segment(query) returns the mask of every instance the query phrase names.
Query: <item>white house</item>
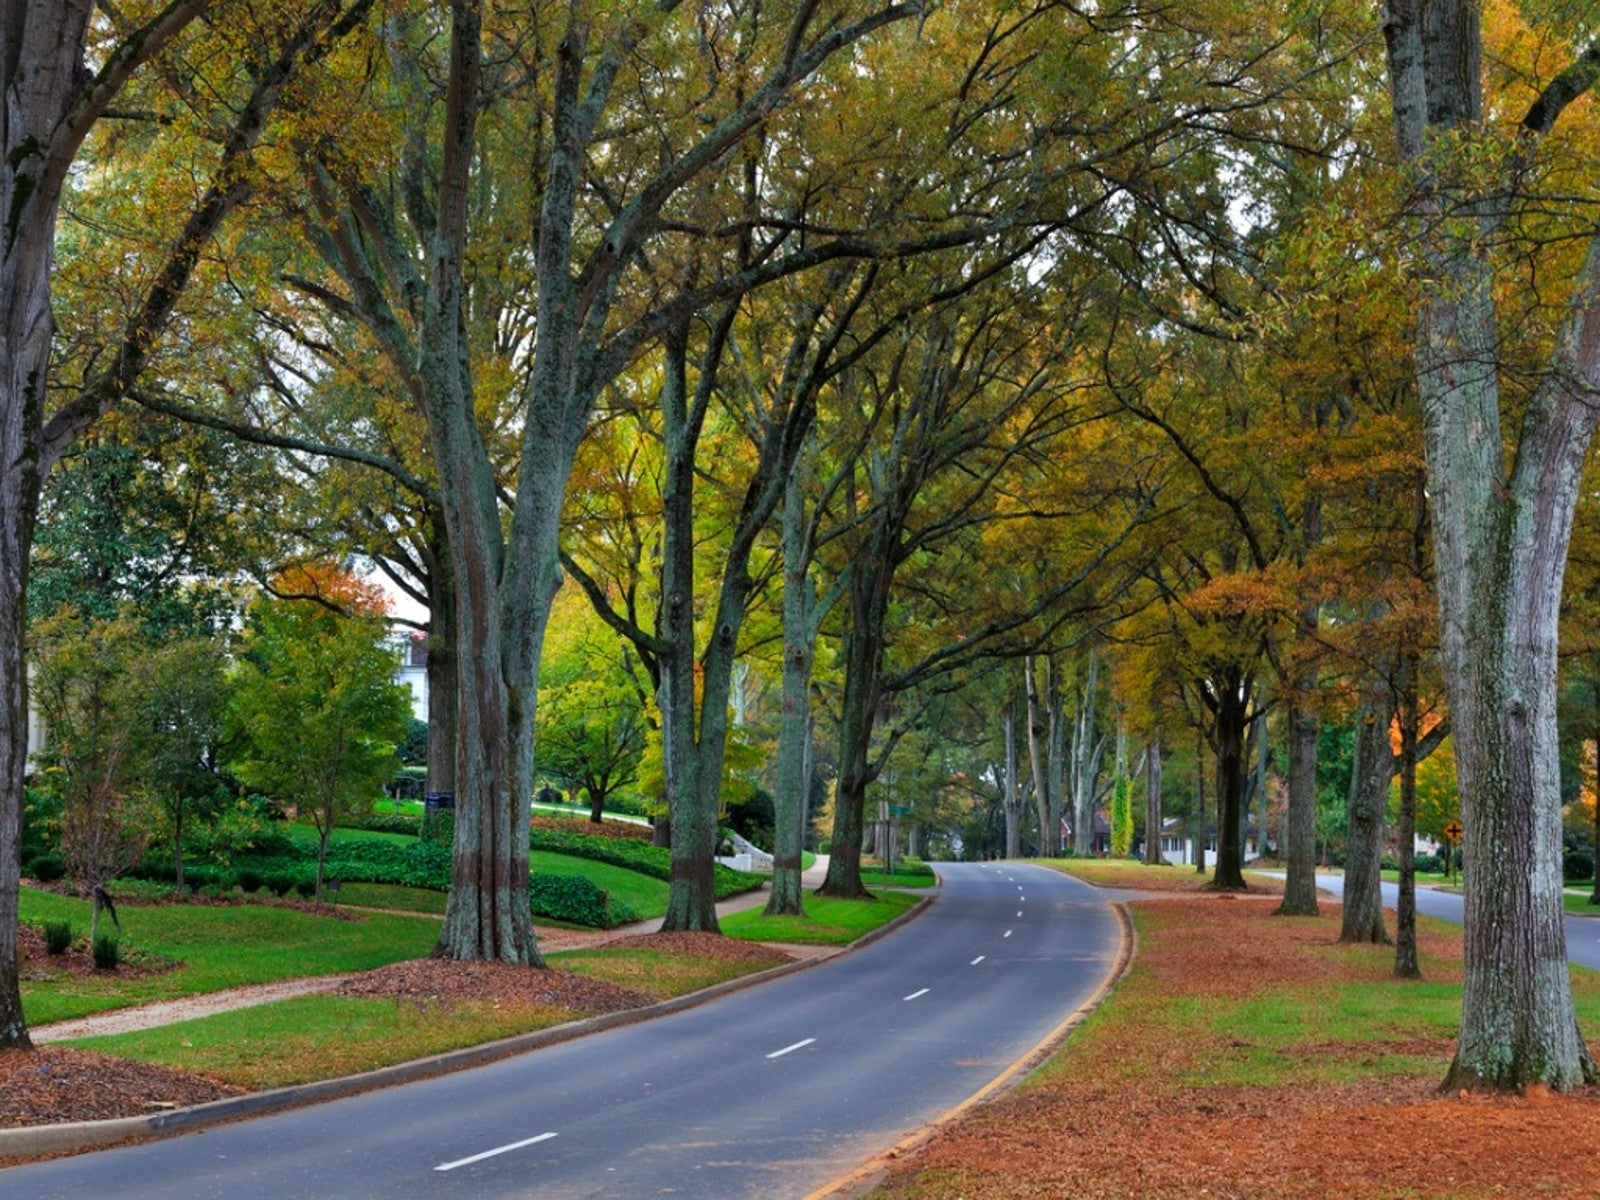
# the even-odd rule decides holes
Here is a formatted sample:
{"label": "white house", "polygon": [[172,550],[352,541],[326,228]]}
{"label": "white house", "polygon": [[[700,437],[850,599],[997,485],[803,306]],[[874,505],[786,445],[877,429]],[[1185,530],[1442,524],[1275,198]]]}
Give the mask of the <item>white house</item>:
{"label": "white house", "polygon": [[428,719],[428,691],[426,634],[420,631],[408,631],[398,634],[401,658],[394,682],[406,685],[411,693],[413,714],[416,719],[424,721]]}

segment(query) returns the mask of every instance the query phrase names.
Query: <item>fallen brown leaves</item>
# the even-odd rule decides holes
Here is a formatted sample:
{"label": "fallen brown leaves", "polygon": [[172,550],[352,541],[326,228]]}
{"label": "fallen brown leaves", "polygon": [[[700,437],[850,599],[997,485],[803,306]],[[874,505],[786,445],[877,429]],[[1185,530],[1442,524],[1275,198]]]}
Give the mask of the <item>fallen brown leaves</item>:
{"label": "fallen brown leaves", "polygon": [[[1453,1050],[1453,1039],[1423,1031],[1355,1043],[1316,1037],[1293,1046],[1291,1058],[1307,1065],[1261,1083],[1195,1082],[1196,1073],[1253,1052],[1246,1040],[1218,1036],[1204,1019],[1174,1020],[1169,998],[1182,995],[1192,1011],[1259,1001],[1270,993],[1389,981],[1384,954],[1336,946],[1337,909],[1317,920],[1273,918],[1269,906],[1192,900],[1149,901],[1135,967],[1113,996],[1108,1016],[1080,1034],[1033,1083],[953,1124],[918,1151],[899,1159],[878,1195],[893,1200],[1071,1197],[1075,1200],[1173,1200],[1194,1197],[1299,1200],[1516,1196],[1600,1197],[1600,1157],[1578,1149],[1600,1142],[1600,1096],[1539,1094],[1507,1099],[1440,1097],[1436,1090]],[[1435,932],[1423,936],[1422,959],[1432,982],[1459,981],[1459,937]],[[1391,1056],[1416,1056],[1429,1064],[1424,1078]]]}
{"label": "fallen brown leaves", "polygon": [[181,1106],[192,1105],[237,1094],[240,1089],[169,1068],[156,1067],[86,1051],[57,1046],[48,1046],[32,1050],[0,1050],[0,1128],[145,1115]]}

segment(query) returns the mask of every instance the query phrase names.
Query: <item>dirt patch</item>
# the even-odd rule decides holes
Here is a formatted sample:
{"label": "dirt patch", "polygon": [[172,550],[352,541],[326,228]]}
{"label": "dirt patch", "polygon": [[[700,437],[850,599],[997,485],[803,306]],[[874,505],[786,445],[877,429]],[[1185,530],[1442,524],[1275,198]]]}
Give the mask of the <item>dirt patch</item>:
{"label": "dirt patch", "polygon": [[[1091,1025],[1027,1086],[953,1124],[897,1163],[876,1196],[896,1200],[979,1200],[1072,1197],[1076,1200],[1239,1200],[1269,1196],[1279,1200],[1459,1200],[1498,1196],[1600,1196],[1600,1156],[1574,1152],[1600,1138],[1600,1091],[1501,1099],[1437,1094],[1454,1046],[1454,1040],[1402,1022],[1389,1038],[1334,1042],[1322,1032],[1282,1051],[1290,1065],[1274,1076],[1250,1065],[1260,1049],[1249,1030],[1220,1036],[1205,1021],[1208,1000],[1219,1006],[1287,990],[1313,996],[1319,988],[1392,981],[1388,955],[1336,945],[1338,908],[1326,905],[1321,919],[1275,918],[1265,906],[1200,904],[1171,900],[1147,902],[1160,918],[1144,922],[1134,971],[1117,987],[1106,1020]],[[1424,933],[1421,959],[1430,982],[1459,981],[1460,934]],[[1239,1086],[1227,1081],[1227,1064],[1240,1064],[1232,1074],[1263,1081]],[[1350,1069],[1372,1071],[1351,1081]]]}

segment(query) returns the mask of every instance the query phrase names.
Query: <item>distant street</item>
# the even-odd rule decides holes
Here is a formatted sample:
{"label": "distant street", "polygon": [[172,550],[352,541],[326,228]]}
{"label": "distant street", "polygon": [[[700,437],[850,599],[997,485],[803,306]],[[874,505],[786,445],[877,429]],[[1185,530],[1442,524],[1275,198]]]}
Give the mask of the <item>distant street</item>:
{"label": "distant street", "polygon": [[[1600,969],[1600,919],[1569,916],[1564,920],[1569,960],[1585,967]],[[1464,922],[1464,903],[1461,894],[1420,887],[1416,891],[1418,912],[1459,924]],[[1343,890],[1343,876],[1318,874],[1317,885],[1342,898]],[[1382,894],[1385,907],[1393,909],[1398,904],[1398,886],[1384,882]]]}
{"label": "distant street", "polygon": [[982,1088],[1060,1023],[1093,992],[1113,964],[1118,942],[1117,918],[1100,892],[1046,868],[1009,863],[940,865],[946,884],[938,901],[919,919],[861,951],[678,1014],[562,1044],[475,1070],[171,1139],[0,1172],[0,1194],[10,1200],[104,1196],[119,1200],[463,1197],[800,1197],[873,1156]]}

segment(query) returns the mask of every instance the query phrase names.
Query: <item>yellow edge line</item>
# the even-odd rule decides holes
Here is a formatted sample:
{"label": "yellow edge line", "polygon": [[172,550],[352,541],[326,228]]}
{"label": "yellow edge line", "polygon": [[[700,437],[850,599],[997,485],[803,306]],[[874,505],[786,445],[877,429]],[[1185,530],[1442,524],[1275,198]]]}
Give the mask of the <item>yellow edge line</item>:
{"label": "yellow edge line", "polygon": [[1035,1067],[1103,1002],[1131,965],[1135,944],[1131,920],[1123,901],[1111,905],[1119,920],[1119,942],[1115,965],[1085,1002],[1001,1073],[978,1091],[848,1173],[807,1194],[804,1200],[825,1200],[863,1194],[861,1186],[886,1171],[891,1162],[927,1141],[943,1127],[1019,1080],[1022,1073]]}

